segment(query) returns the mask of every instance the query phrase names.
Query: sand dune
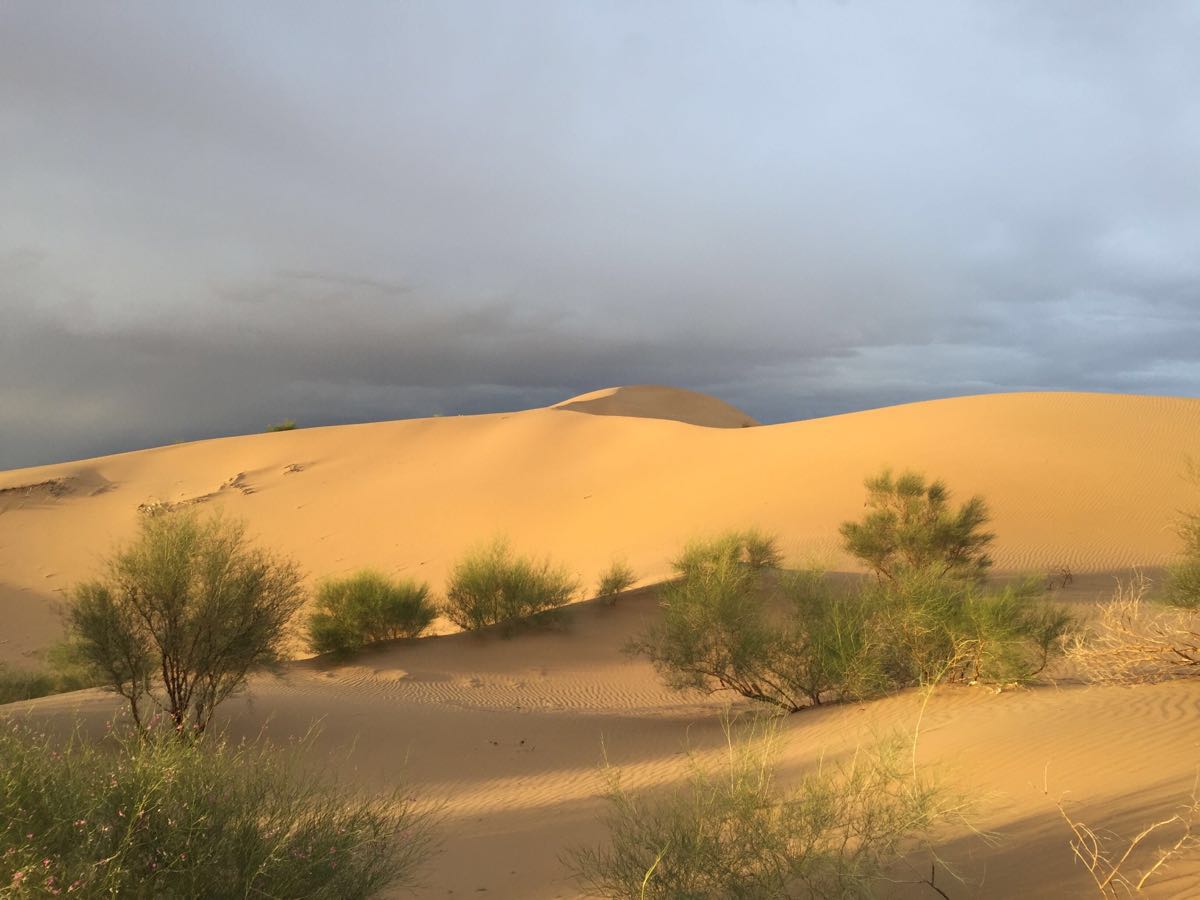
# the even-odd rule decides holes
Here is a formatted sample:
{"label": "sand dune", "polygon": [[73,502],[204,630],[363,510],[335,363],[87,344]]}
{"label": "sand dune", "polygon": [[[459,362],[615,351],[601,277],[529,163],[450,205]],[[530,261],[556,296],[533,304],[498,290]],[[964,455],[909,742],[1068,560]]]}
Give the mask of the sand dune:
{"label": "sand dune", "polygon": [[730,407],[694,394],[661,388],[631,388],[586,395],[560,407],[507,414],[415,420],[300,430],[189,443],[51,466],[0,473],[0,616],[6,625],[0,660],[19,662],[54,639],[60,627],[51,606],[70,586],[94,574],[113,543],[130,537],[144,505],[202,503],[244,519],[265,544],[296,558],[312,578],[346,573],[367,565],[428,580],[439,591],[449,566],[469,547],[503,532],[519,549],[552,555],[590,584],[614,556],[624,556],[647,584],[667,575],[669,558],[689,536],[753,523],[776,532],[791,557],[816,556],[835,568],[850,568],[835,542],[837,524],[861,511],[863,477],[885,465],[915,467],[945,478],[960,495],[981,492],[994,508],[998,568],[1012,570],[1070,566],[1076,573],[1161,564],[1176,549],[1170,523],[1188,488],[1181,478],[1185,455],[1200,448],[1200,400],[1111,395],[1053,394],[990,395],[907,405],[830,418],[753,428],[702,427],[672,419],[689,416],[712,425]]}
{"label": "sand dune", "polygon": [[[1181,474],[1186,453],[1200,451],[1200,400],[1073,394],[992,395],[916,404],[810,421],[742,429],[748,417],[713,399],[662,387],[598,391],[545,410],[310,429],[199,442],[0,474],[0,660],[30,665],[60,631],[53,605],[71,585],[96,573],[113,543],[130,537],[145,506],[200,504],[244,518],[265,544],[295,557],[313,578],[368,566],[429,579],[437,591],[455,557],[473,544],[504,532],[517,547],[561,559],[588,584],[617,555],[633,564],[643,584],[613,607],[583,602],[562,630],[523,633],[510,640],[459,633],[369,650],[344,666],[297,660],[279,677],[257,677],[246,695],[226,706],[224,723],[237,734],[300,735],[322,722],[313,754],[332,754],[349,782],[371,789],[406,777],[421,795],[446,801],[446,849],[434,862],[423,896],[576,897],[557,858],[564,846],[602,839],[599,765],[604,751],[633,787],[669,791],[685,773],[684,751],[718,752],[723,698],[672,693],[645,662],[622,655],[621,646],[658,613],[655,583],[668,574],[670,556],[691,536],[752,523],[776,532],[793,559],[816,554],[836,569],[852,568],[836,547],[836,525],[862,509],[862,478],[885,465],[915,467],[945,478],[960,496],[982,492],[994,509],[1000,570],[1072,568],[1077,578],[1061,599],[1086,607],[1108,592],[1114,574],[1162,564],[1176,550],[1171,518],[1188,499]],[[1068,795],[1096,825],[1132,829],[1173,807],[1192,787],[1200,754],[1200,684],[1181,682],[1133,688],[943,689],[925,710],[918,756],[978,798],[974,823],[1003,837],[994,847],[964,829],[947,833],[941,846],[966,880],[949,888],[952,897],[1073,897],[1089,890],[1049,797]],[[908,693],[879,702],[806,711],[785,720],[784,781],[877,735],[916,724],[920,698]],[[89,691],[22,704],[46,722],[105,721],[119,707],[110,695]],[[1181,865],[1154,893],[1163,897],[1200,895],[1200,869]]]}

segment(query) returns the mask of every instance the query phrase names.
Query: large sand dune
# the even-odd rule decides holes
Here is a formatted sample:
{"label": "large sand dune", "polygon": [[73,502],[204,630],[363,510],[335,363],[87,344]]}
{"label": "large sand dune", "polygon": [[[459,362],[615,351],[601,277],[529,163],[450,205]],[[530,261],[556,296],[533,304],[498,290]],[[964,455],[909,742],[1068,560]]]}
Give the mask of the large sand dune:
{"label": "large sand dune", "polygon": [[[577,897],[556,857],[566,845],[601,839],[598,763],[605,751],[633,787],[669,790],[684,775],[684,748],[718,752],[722,699],[670,692],[644,661],[624,657],[619,648],[657,613],[654,583],[668,574],[670,557],[689,536],[752,523],[777,532],[794,559],[815,553],[837,568],[851,568],[836,548],[836,525],[862,509],[862,477],[884,465],[911,466],[945,478],[960,496],[981,492],[994,509],[1001,570],[1070,566],[1077,578],[1062,598],[1082,608],[1106,594],[1114,573],[1163,564],[1176,549],[1170,525],[1177,508],[1192,502],[1181,476],[1186,454],[1200,452],[1200,400],[1109,395],[1019,394],[945,400],[783,425],[741,428],[741,414],[715,400],[654,388],[587,395],[552,409],[302,430],[201,442],[0,474],[0,660],[26,664],[58,634],[51,604],[72,584],[95,573],[112,544],[133,534],[143,504],[200,502],[244,518],[265,544],[296,557],[313,578],[369,566],[427,578],[439,590],[448,567],[466,547],[502,532],[518,547],[560,558],[589,583],[615,554],[629,559],[647,585],[611,606],[582,603],[565,629],[499,636],[449,635],[381,647],[339,667],[316,660],[294,662],[281,677],[257,677],[246,696],[227,705],[225,723],[237,734],[297,735],[322,721],[314,753],[342,759],[347,780],[369,788],[406,776],[417,793],[446,801],[446,851],[435,860],[423,896]],[[942,689],[925,710],[918,756],[978,798],[975,825],[1001,834],[993,847],[964,829],[946,834],[942,849],[968,882],[944,885],[952,897],[1086,896],[1090,884],[1073,860],[1050,798],[1066,794],[1098,825],[1134,830],[1188,795],[1200,760],[1200,685],[1180,682],[1131,688]],[[810,710],[785,720],[784,780],[894,728],[912,728],[920,712],[920,696],[910,693],[872,703]],[[104,720],[119,707],[110,696],[91,690],[28,705],[47,721]],[[1200,895],[1198,869],[1181,865],[1155,891],[1161,897]]]}
{"label": "large sand dune", "polygon": [[505,533],[517,548],[552,555],[590,584],[614,556],[624,556],[648,584],[667,575],[671,556],[689,536],[752,523],[776,532],[791,557],[815,556],[832,567],[849,567],[836,542],[837,524],[862,510],[862,478],[885,465],[917,468],[944,478],[959,495],[982,493],[994,509],[999,569],[1096,571],[1162,564],[1177,545],[1169,524],[1186,495],[1182,474],[1186,453],[1200,451],[1200,400],[1073,393],[994,395],[928,402],[809,421],[750,428],[696,426],[740,420],[741,414],[717,400],[661,387],[598,392],[551,408],[513,413],[330,427],[203,441],[0,474],[0,660],[18,661],[54,638],[60,628],[51,606],[73,584],[96,573],[114,543],[131,537],[144,504],[200,502],[244,519],[266,545],[295,557],[313,578],[370,566],[427,579],[438,591],[453,560],[474,544]]}

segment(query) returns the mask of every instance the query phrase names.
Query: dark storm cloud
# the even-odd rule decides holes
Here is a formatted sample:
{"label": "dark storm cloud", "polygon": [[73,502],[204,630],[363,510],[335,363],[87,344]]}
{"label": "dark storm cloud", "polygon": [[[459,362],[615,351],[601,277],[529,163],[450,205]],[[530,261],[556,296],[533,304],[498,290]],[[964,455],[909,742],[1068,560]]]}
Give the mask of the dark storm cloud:
{"label": "dark storm cloud", "polygon": [[997,390],[1074,389],[1196,394],[1200,383],[1200,117],[1199,4],[771,3],[48,4],[17,0],[0,11],[0,468],[246,429],[289,415],[309,424],[522,407],[613,384],[659,381],[713,392],[770,421],[932,397]]}

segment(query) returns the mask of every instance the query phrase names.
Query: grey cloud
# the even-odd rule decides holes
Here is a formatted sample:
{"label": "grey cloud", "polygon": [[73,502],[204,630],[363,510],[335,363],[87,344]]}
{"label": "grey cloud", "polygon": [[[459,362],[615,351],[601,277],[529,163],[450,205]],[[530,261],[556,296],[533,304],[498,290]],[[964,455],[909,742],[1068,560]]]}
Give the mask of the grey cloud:
{"label": "grey cloud", "polygon": [[1076,388],[1194,394],[1200,298],[1200,109],[1197,5],[882,2],[472,3],[48,4],[17,0],[0,11],[0,468],[172,440],[256,429],[285,414],[310,424],[539,405],[606,384],[652,381],[711,391],[769,421],[977,391]]}

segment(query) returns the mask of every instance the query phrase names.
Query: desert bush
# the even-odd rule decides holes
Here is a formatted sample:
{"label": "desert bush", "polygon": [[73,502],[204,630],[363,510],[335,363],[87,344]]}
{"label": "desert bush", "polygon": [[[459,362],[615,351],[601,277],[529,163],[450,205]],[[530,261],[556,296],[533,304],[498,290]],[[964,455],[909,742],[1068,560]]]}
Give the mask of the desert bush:
{"label": "desert bush", "polygon": [[840,527],[845,549],[866,564],[880,580],[894,580],[907,572],[929,569],[939,575],[981,580],[993,562],[986,552],[995,535],[981,529],[991,519],[982,497],[973,496],[955,510],[950,505],[950,493],[942,481],[927,482],[922,474],[906,472],[897,477],[886,469],[878,475],[866,480],[868,511],[860,522],[844,522]]}
{"label": "desert bush", "polygon": [[74,642],[86,664],[102,675],[105,685],[128,700],[134,720],[143,724],[149,706],[167,712],[178,730],[202,731],[210,722],[216,706],[244,685],[250,671],[277,662],[287,638],[287,625],[302,603],[299,573],[294,565],[250,546],[241,525],[217,516],[202,518],[192,510],[142,518],[138,540],[112,555],[105,578],[80,585],[67,614]]}
{"label": "desert bush", "polygon": [[[1181,512],[1176,528],[1183,546],[1180,560],[1168,567],[1165,596],[1168,601],[1177,606],[1200,610],[1200,511]],[[1200,460],[1188,459],[1187,479],[1200,488]]]}
{"label": "desert bush", "polygon": [[273,423],[268,425],[265,430],[268,433],[280,432],[294,430],[298,427],[295,420],[289,418],[277,423]]}
{"label": "desert bush", "polygon": [[615,604],[616,597],[634,584],[638,577],[629,565],[619,560],[613,562],[610,566],[600,577],[596,591],[596,596],[604,600],[610,605]]}
{"label": "desert bush", "polygon": [[0,662],[0,705],[37,698],[59,692],[56,688],[55,680],[51,674],[43,670],[14,669]]}
{"label": "desert bush", "polygon": [[668,685],[680,690],[731,691],[792,713],[811,705],[873,695],[883,690],[882,673],[872,656],[871,613],[858,595],[837,592],[820,573],[799,573],[774,586],[733,552],[711,557],[706,565],[695,565],[685,577],[664,587],[662,597],[663,618],[626,649],[647,656]]}
{"label": "desert bush", "polygon": [[671,564],[677,573],[684,577],[717,564],[726,562],[735,563],[757,572],[779,568],[782,558],[775,538],[756,529],[727,531],[713,538],[690,541]]}
{"label": "desert bush", "polygon": [[64,642],[53,646],[47,651],[45,664],[40,668],[31,670],[10,667],[0,662],[0,705],[55,694],[79,690],[100,685],[102,681],[97,673],[91,670],[78,659],[74,647]]}
{"label": "desert bush", "polygon": [[1166,582],[1165,599],[1174,606],[1200,611],[1200,548],[1195,553],[1195,557],[1178,561],[1168,567]]}
{"label": "desert bush", "polygon": [[378,572],[363,570],[347,578],[327,580],[318,585],[315,610],[308,616],[307,629],[309,645],[317,653],[347,654],[362,649],[366,644],[396,639],[417,637],[432,623],[438,610],[430,598],[429,585],[408,579],[394,580]]}
{"label": "desert bush", "polygon": [[992,591],[972,582],[926,569],[902,572],[893,580],[869,581],[840,591],[819,571],[768,580],[744,562],[735,539],[711,542],[712,553],[686,552],[683,577],[662,589],[663,617],[626,649],[646,656],[671,687],[707,691],[728,690],[790,712],[821,703],[867,698],[907,687],[940,682],[1014,682],[1035,677],[1058,652],[1072,620],[1062,609],[1043,602],[1041,589],[1032,580]]}
{"label": "desert bush", "polygon": [[615,900],[714,898],[868,897],[897,862],[922,844],[937,825],[961,817],[961,801],[906,764],[904,742],[888,741],[861,751],[841,765],[823,765],[788,792],[775,783],[778,726],[760,721],[746,734],[731,737],[721,766],[708,766],[693,754],[687,786],[657,797],[635,794],[622,785],[619,771],[607,769],[607,845],[571,850],[563,859],[586,892]]}
{"label": "desert bush", "polygon": [[497,540],[493,544],[470,553],[453,568],[447,586],[444,613],[455,624],[465,630],[475,630],[502,623],[514,624],[565,605],[575,596],[578,585],[564,569],[552,565],[549,561],[537,562],[528,558],[515,556],[505,541]]}
{"label": "desert bush", "polygon": [[863,592],[872,615],[871,627],[886,683],[895,688],[933,683],[976,682],[1004,683],[1025,681],[1041,673],[1052,657],[1060,654],[1073,620],[1063,608],[1044,601],[1045,588],[1039,579],[1029,579],[994,589],[927,570],[907,571],[896,579],[865,586]]}
{"label": "desert bush", "polygon": [[1151,585],[1143,576],[1119,583],[1112,598],[1100,607],[1095,618],[1086,628],[1073,636],[1067,647],[1067,658],[1085,679],[1093,682],[1124,684],[1156,682],[1177,677],[1200,676],[1200,611],[1163,607],[1146,601]]}
{"label": "desert bush", "polygon": [[182,742],[160,729],[136,736],[118,728],[97,744],[76,736],[62,742],[35,731],[14,717],[0,719],[0,888],[6,897],[38,897],[67,893],[81,896],[341,898],[370,897],[391,885],[410,885],[434,845],[432,813],[399,793],[368,798],[339,795],[332,783],[302,765],[295,751],[277,751],[262,743],[236,745],[211,735],[203,741]]}

